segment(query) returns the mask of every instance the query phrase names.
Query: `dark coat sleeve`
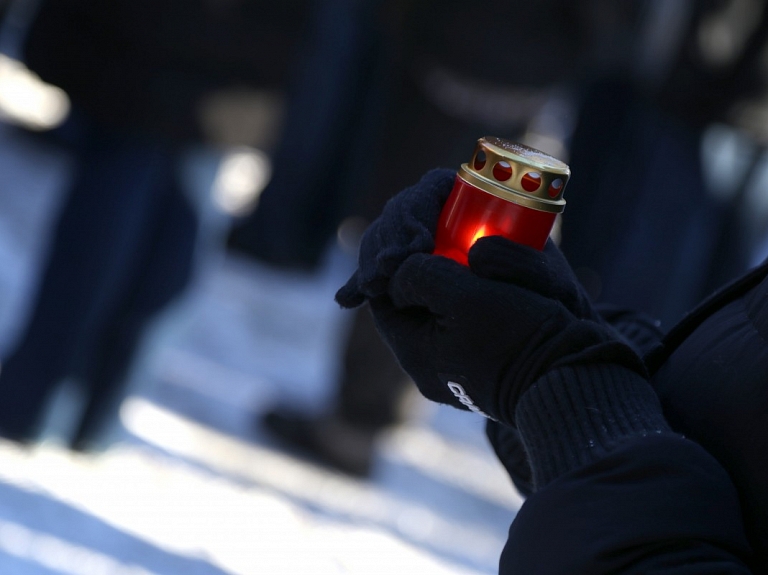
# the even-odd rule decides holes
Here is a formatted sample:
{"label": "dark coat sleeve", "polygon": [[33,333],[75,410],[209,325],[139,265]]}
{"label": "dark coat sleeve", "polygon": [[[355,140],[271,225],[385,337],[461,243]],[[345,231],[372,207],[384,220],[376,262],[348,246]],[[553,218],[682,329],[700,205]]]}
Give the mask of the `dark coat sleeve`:
{"label": "dark coat sleeve", "polygon": [[[492,448],[509,475],[519,493],[527,498],[534,490],[532,472],[518,430],[489,419],[486,424],[486,434]],[[657,347],[663,336],[659,323],[646,314],[607,304],[596,305],[596,310],[621,336],[641,357]]]}
{"label": "dark coat sleeve", "polygon": [[623,443],[598,460],[564,475],[545,486],[526,501],[510,529],[509,538],[500,560],[500,574],[643,574],[652,573],[662,575],[749,574],[750,551],[744,532],[737,494],[727,474],[712,456],[698,445],[679,436],[664,434],[639,438]]}

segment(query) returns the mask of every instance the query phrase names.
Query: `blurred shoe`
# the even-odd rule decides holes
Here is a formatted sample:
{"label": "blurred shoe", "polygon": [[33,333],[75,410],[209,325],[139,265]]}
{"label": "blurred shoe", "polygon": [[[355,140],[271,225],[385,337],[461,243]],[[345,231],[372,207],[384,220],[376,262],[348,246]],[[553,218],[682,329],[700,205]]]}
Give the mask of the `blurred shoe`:
{"label": "blurred shoe", "polygon": [[261,425],[288,447],[326,467],[357,477],[369,477],[371,472],[374,450],[375,432],[348,424],[333,416],[313,417],[279,408],[262,415]]}

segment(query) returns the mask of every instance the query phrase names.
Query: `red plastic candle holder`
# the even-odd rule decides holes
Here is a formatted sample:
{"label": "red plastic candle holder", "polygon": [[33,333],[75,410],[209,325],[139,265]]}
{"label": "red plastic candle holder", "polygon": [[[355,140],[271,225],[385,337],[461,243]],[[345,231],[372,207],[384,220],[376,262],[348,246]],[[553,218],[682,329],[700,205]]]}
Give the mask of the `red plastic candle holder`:
{"label": "red plastic candle holder", "polygon": [[566,164],[544,153],[524,145],[492,137],[479,139],[471,163],[461,165],[452,192],[442,211],[437,230],[435,254],[446,256],[466,266],[469,249],[480,237],[496,235],[542,250],[558,215],[564,208],[563,192],[570,176],[570,170]]}

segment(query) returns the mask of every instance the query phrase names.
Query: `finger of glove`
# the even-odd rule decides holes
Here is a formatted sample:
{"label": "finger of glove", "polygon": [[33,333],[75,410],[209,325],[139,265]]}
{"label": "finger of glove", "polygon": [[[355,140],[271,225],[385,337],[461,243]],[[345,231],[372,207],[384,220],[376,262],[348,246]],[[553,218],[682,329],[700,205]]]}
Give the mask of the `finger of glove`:
{"label": "finger of glove", "polygon": [[450,170],[441,169],[428,172],[419,183],[403,191],[389,201],[380,217],[366,231],[361,241],[359,258],[358,289],[366,297],[371,298],[385,293],[389,279],[408,256],[414,253],[431,253],[434,249],[434,236],[442,208],[452,189],[456,173]]}
{"label": "finger of glove", "polygon": [[483,278],[511,283],[546,297],[555,298],[560,294],[559,282],[545,253],[530,247],[509,240],[500,236],[487,236],[479,239],[471,248],[468,255],[469,267],[474,273]]}
{"label": "finger of glove", "polygon": [[598,317],[597,313],[593,310],[589,299],[562,253],[552,241],[548,240],[544,250],[540,251],[499,236],[492,236],[479,239],[469,252],[469,266],[479,276],[518,285],[543,297],[559,301],[570,311],[578,317],[593,319]]}
{"label": "finger of glove", "polygon": [[335,293],[335,300],[342,308],[351,309],[360,306],[365,302],[365,295],[359,290],[359,276],[357,271],[355,271],[348,281]]}
{"label": "finger of glove", "polygon": [[422,308],[404,310],[395,305],[389,296],[384,295],[373,298],[369,301],[370,309],[373,315],[375,324],[380,334],[396,354],[399,355],[398,342],[402,341],[423,327],[432,319],[429,311]]}
{"label": "finger of glove", "polygon": [[467,409],[439,378],[431,354],[434,350],[434,342],[429,338],[430,326],[434,321],[434,316],[427,310],[422,307],[402,309],[397,308],[388,296],[381,296],[370,300],[371,309],[377,329],[383,339],[394,353],[403,369],[413,380],[424,397],[430,400],[450,405],[462,409]]}
{"label": "finger of glove", "polygon": [[572,313],[580,318],[593,320],[599,323],[604,323],[603,319],[599,313],[594,307],[592,300],[577,277],[563,253],[552,240],[548,239],[544,251],[554,276],[559,279],[559,284],[563,290],[559,298]]}
{"label": "finger of glove", "polygon": [[565,257],[563,253],[550,238],[544,249],[554,275],[560,279],[559,285],[565,290],[559,298],[574,315],[583,319],[589,319],[601,323],[605,323],[600,313],[596,310],[592,301],[586,290],[576,276],[570,264]]}
{"label": "finger of glove", "polygon": [[390,281],[388,292],[396,308],[422,307],[439,316],[453,315],[468,299],[480,297],[483,292],[482,285],[483,280],[472,273],[465,266],[445,257],[419,253],[412,255],[405,260]]}

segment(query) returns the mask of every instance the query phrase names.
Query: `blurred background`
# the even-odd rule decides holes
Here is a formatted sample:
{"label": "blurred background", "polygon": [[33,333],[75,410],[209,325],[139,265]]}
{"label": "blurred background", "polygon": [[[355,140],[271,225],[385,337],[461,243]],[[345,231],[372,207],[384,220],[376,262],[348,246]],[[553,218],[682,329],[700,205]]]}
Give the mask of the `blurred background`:
{"label": "blurred background", "polygon": [[389,198],[433,167],[456,168],[471,157],[476,139],[487,134],[522,141],[569,162],[573,175],[565,194],[569,204],[554,234],[592,298],[647,312],[668,328],[708,292],[768,256],[766,45],[768,18],[764,0],[540,0],[286,0],[276,4],[253,0],[0,0],[0,572],[9,574],[494,573],[507,530],[523,498],[487,445],[482,418],[424,402],[378,339],[366,310],[341,311],[332,296],[354,269],[359,236]]}

